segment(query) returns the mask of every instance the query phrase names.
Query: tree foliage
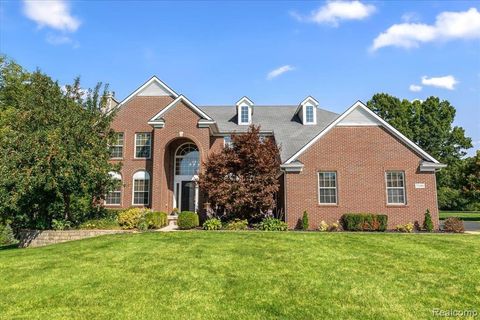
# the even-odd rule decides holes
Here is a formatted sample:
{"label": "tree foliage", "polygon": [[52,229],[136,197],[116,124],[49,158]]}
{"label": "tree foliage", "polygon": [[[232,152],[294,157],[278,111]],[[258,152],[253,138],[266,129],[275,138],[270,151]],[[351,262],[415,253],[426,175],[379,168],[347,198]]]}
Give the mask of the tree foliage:
{"label": "tree foliage", "polygon": [[261,139],[259,132],[260,128],[256,126],[250,126],[247,133],[231,135],[232,146],[224,148],[221,152],[211,155],[205,165],[205,170],[200,176],[199,184],[202,190],[208,191],[207,198],[214,210],[218,213],[241,219],[251,219],[264,214],[275,207],[275,195],[279,189],[279,183],[277,179],[280,163],[279,150],[273,138]]}
{"label": "tree foliage", "polygon": [[3,220],[10,220],[18,227],[50,227],[52,219],[75,220],[88,211],[92,204],[103,196],[113,183],[107,172],[118,169],[108,163],[109,157],[108,145],[113,136],[110,126],[113,114],[106,114],[101,110],[105,103],[104,94],[100,94],[101,84],[86,92],[81,89],[79,79],[62,89],[59,84],[38,70],[30,73],[14,62],[1,57],[0,62],[0,216]]}
{"label": "tree foliage", "polygon": [[463,128],[458,126],[453,126],[456,110],[447,100],[441,100],[437,97],[428,97],[425,101],[413,100],[415,101],[403,100],[384,93],[374,94],[371,100],[366,103],[368,107],[439,161],[448,165],[446,169],[441,170],[437,175],[437,179],[439,206],[444,209],[464,209],[470,206],[477,206],[471,201],[479,201],[472,197],[472,191],[468,196],[466,192],[466,173],[472,160],[465,158],[466,150],[472,147],[471,138],[467,137]]}

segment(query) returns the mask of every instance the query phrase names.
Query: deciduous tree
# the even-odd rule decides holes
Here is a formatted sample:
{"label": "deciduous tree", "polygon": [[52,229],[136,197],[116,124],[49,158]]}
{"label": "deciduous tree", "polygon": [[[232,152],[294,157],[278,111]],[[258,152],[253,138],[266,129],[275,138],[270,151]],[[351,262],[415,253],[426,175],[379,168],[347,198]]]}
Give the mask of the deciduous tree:
{"label": "deciduous tree", "polygon": [[17,64],[1,56],[0,64],[0,213],[3,220],[13,220],[14,226],[31,227],[49,227],[53,219],[75,220],[85,213],[94,201],[102,197],[112,184],[108,172],[117,169],[108,162],[109,154],[108,145],[113,136],[110,126],[113,115],[102,112],[102,107],[105,102],[104,95],[100,93],[101,84],[87,92],[81,90],[78,78],[73,84],[62,89],[59,84],[38,70],[32,73],[27,72]]}
{"label": "deciduous tree", "polygon": [[275,209],[275,195],[279,189],[279,183],[277,178],[280,163],[279,150],[273,138],[260,138],[260,128],[252,125],[246,133],[232,135],[232,146],[224,148],[221,152],[211,155],[205,164],[205,170],[200,176],[199,184],[202,190],[208,190],[207,197],[213,208],[218,213],[242,219],[251,219],[264,214],[270,209]]}

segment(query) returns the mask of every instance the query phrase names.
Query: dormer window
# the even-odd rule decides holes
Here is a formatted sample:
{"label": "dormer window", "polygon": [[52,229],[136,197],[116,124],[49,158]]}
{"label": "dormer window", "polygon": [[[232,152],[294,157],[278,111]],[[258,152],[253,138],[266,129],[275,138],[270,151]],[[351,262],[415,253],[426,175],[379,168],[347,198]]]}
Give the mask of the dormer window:
{"label": "dormer window", "polygon": [[247,106],[241,106],[241,111],[240,115],[241,119],[240,122],[244,124],[247,123],[247,125],[250,121],[249,120],[249,107]]}
{"label": "dormer window", "polygon": [[300,103],[296,111],[296,113],[300,119],[303,125],[316,125],[317,121],[316,116],[317,115],[316,110],[319,104],[318,101],[313,98],[314,97],[309,96]]}
{"label": "dormer window", "polygon": [[249,99],[246,97],[241,98],[236,104],[237,111],[238,123],[240,125],[248,125],[252,123],[253,106],[253,102]]}
{"label": "dormer window", "polygon": [[305,111],[305,122],[308,124],[313,124],[314,122],[314,107],[311,105],[307,105]]}

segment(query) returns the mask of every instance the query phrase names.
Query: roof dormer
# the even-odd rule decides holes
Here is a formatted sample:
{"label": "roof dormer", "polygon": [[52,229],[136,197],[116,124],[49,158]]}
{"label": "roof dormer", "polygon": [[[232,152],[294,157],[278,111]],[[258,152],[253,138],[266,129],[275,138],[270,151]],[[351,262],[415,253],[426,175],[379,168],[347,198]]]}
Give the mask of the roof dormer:
{"label": "roof dormer", "polygon": [[303,125],[316,125],[317,123],[317,115],[316,108],[317,110],[319,104],[317,100],[310,96],[309,96],[303,100],[299,105],[296,112],[298,115]]}
{"label": "roof dormer", "polygon": [[249,125],[252,123],[253,107],[254,103],[247,97],[245,96],[239,100],[236,104],[237,112],[238,125]]}

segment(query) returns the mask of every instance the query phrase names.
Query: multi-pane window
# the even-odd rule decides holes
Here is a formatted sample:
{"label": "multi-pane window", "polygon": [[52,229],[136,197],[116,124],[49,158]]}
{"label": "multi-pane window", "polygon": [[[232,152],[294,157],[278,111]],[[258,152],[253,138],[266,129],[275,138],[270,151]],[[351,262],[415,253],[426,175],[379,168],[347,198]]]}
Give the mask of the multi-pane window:
{"label": "multi-pane window", "polygon": [[110,147],[110,157],[113,159],[123,158],[123,154],[124,136],[124,132],[120,132],[115,134],[115,139]]}
{"label": "multi-pane window", "polygon": [[149,176],[148,172],[144,171],[139,171],[134,174],[133,179],[133,205],[148,205],[149,203],[150,176]]}
{"label": "multi-pane window", "polygon": [[337,176],[336,172],[318,172],[319,186],[319,204],[337,204]]}
{"label": "multi-pane window", "polygon": [[186,175],[191,176],[199,173],[198,172],[200,162],[199,157],[199,153],[198,149],[196,145],[192,143],[186,143],[179,147],[176,153],[175,158],[175,175]]}
{"label": "multi-pane window", "polygon": [[387,204],[406,204],[405,197],[405,180],[403,171],[387,171],[386,174]]}
{"label": "multi-pane window", "polygon": [[314,123],[314,107],[310,105],[308,106],[306,106],[306,123]]}
{"label": "multi-pane window", "polygon": [[135,138],[135,158],[150,158],[151,150],[151,134],[149,133],[136,133]]}
{"label": "multi-pane window", "polygon": [[224,146],[225,148],[229,148],[233,147],[233,142],[231,136],[225,136],[224,139]]}
{"label": "multi-pane window", "polygon": [[116,185],[115,185],[114,189],[107,193],[105,199],[105,204],[108,205],[119,205],[121,204],[122,184],[122,179],[120,174],[116,172],[109,172],[110,175],[113,180],[115,180]]}
{"label": "multi-pane window", "polygon": [[249,107],[247,106],[242,106],[241,109],[241,123],[248,124],[249,122]]}

